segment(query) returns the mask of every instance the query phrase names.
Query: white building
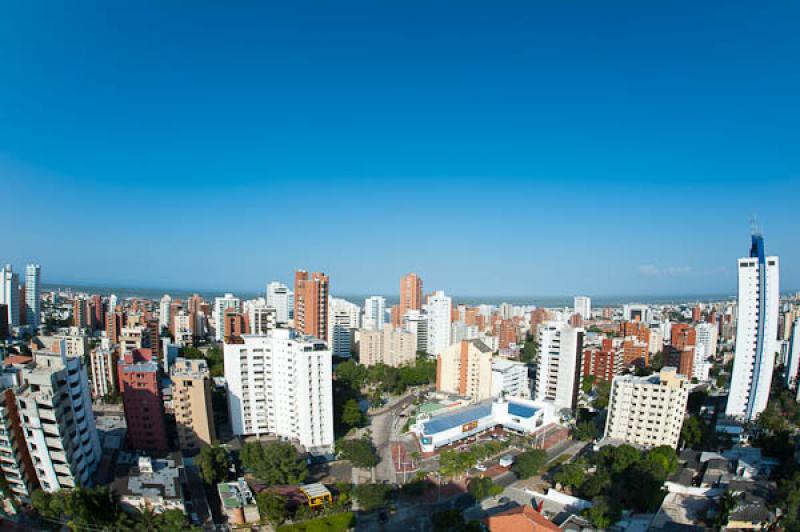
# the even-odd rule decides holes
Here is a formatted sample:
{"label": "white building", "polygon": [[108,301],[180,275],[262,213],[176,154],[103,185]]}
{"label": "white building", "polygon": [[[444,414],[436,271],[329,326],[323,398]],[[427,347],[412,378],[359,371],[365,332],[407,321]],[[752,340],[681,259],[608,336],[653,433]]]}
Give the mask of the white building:
{"label": "white building", "polygon": [[34,328],[34,330],[40,326],[41,322],[41,313],[40,309],[41,301],[40,289],[41,267],[37,264],[29,264],[26,266],[25,281],[25,297],[26,319],[26,324]]}
{"label": "white building", "polygon": [[266,302],[267,306],[275,309],[277,322],[283,324],[288,324],[290,317],[290,309],[292,305],[291,296],[291,292],[287,286],[279,282],[274,281],[267,284],[266,293]]}
{"label": "white building", "polygon": [[493,397],[507,397],[530,398],[530,384],[528,376],[528,367],[525,363],[498,358],[492,360],[492,369],[491,388]]}
{"label": "white building", "polygon": [[268,331],[277,327],[277,310],[268,306],[267,307],[262,298],[257,304],[250,305],[248,309],[248,316],[251,334],[268,334]]}
{"label": "white building", "polygon": [[39,481],[44,491],[52,492],[62,489],[91,485],[93,474],[101,459],[101,447],[92,410],[91,398],[87,376],[79,357],[71,357],[61,354],[40,351],[33,354],[35,364],[22,370],[23,386],[17,394],[17,402],[25,431],[28,449],[36,469]]}
{"label": "white building", "polygon": [[162,329],[168,328],[172,322],[171,320],[172,316],[172,298],[167,293],[160,299],[159,310],[159,327]]}
{"label": "white building", "polygon": [[351,353],[354,332],[359,328],[360,322],[360,314],[361,310],[359,306],[343,299],[330,297],[329,301],[328,324],[327,328],[328,336],[327,340],[333,355],[343,357],[348,357]]}
{"label": "white building", "polygon": [[713,364],[708,360],[715,355],[717,347],[718,337],[717,327],[709,323],[700,323],[695,326],[696,336],[695,356],[693,362],[691,377],[696,379],[701,382],[709,380],[711,365]]}
{"label": "white building", "polygon": [[429,323],[427,315],[417,310],[409,310],[403,317],[403,328],[414,335],[416,340],[416,348],[417,352],[428,353],[428,327]]}
{"label": "white building", "polygon": [[193,341],[192,319],[190,315],[183,310],[176,313],[173,317],[173,327],[175,342],[182,347],[192,345]]}
{"label": "white building", "polygon": [[591,298],[586,296],[575,296],[574,299],[574,312],[581,315],[581,317],[585,320],[591,319]]}
{"label": "white building", "polygon": [[[785,380],[787,388],[796,389],[798,382],[798,370],[800,367],[800,318],[796,318],[792,326],[788,344],[788,352],[786,366],[786,376]],[[800,397],[800,391],[797,396]]]}
{"label": "white building", "polygon": [[753,234],[750,256],[738,259],[738,309],[734,363],[726,412],[728,416],[750,420],[755,419],[767,405],[777,345],[778,312],[779,308],[779,257],[765,255],[763,237],[759,234]]}
{"label": "white building", "polygon": [[290,439],[301,444],[309,451],[317,454],[330,452],[334,446],[331,353],[322,340],[300,335],[289,329],[273,329],[265,336],[243,335],[240,343],[224,344],[225,379],[228,387],[228,403],[233,433],[237,435],[271,435]]}
{"label": "white building", "polygon": [[0,304],[7,305],[8,315],[8,323],[9,327],[17,327],[20,323],[20,318],[19,314],[20,306],[19,299],[20,295],[18,274],[14,273],[11,265],[7,263],[0,271]]}
{"label": "white building", "polygon": [[[626,321],[640,321],[644,323],[650,323],[652,318],[652,312],[649,306],[641,304],[623,304],[623,319]],[[668,338],[668,335],[664,336]]]}
{"label": "white building", "polygon": [[581,356],[584,332],[582,328],[573,328],[563,323],[549,321],[540,325],[538,335],[540,353],[536,376],[535,399],[539,401],[551,401],[558,412],[564,409],[574,410],[577,405],[577,395],[580,384],[581,372]]}
{"label": "white building", "polygon": [[381,296],[373,296],[365,299],[364,308],[363,328],[373,330],[382,330],[385,322],[385,313],[386,299]]}
{"label": "white building", "polygon": [[450,345],[452,310],[452,302],[451,298],[445,295],[443,291],[435,291],[429,298],[427,303],[423,307],[428,317],[428,353],[435,355],[439,354]]}
{"label": "white building", "polygon": [[222,297],[216,297],[214,307],[215,329],[215,339],[218,341],[222,341],[224,336],[224,319],[225,311],[230,308],[234,309],[237,313],[241,311],[241,301],[232,294],[227,293]]}
{"label": "white building", "polygon": [[92,377],[91,382],[92,396],[95,398],[100,398],[108,396],[118,391],[117,363],[119,356],[118,350],[116,346],[111,345],[108,339],[103,339],[102,344],[90,352],[90,366]]}
{"label": "white building", "polygon": [[631,375],[618,376],[614,378],[611,389],[604,438],[611,440],[649,447],[665,445],[677,448],[687,403],[690,385],[686,377],[676,373],[676,368],[662,368],[658,375],[639,377]]}

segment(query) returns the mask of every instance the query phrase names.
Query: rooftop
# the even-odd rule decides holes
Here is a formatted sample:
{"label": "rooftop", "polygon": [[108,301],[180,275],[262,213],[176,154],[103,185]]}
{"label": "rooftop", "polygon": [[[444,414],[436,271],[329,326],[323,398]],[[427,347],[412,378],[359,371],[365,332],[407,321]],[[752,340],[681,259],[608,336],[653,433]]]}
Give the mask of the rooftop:
{"label": "rooftop", "polygon": [[451,412],[432,417],[430,420],[423,422],[423,433],[430,434],[441,432],[470,422],[491,415],[492,411],[492,401],[485,401],[478,404],[470,406]]}

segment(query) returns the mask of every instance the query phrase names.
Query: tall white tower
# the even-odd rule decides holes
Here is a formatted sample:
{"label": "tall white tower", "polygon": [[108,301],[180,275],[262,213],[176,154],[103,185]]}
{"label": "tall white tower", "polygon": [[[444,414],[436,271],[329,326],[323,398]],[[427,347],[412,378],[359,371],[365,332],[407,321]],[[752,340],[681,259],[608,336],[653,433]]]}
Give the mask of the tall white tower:
{"label": "tall white tower", "polygon": [[8,324],[11,328],[19,326],[20,320],[19,311],[20,307],[19,300],[20,295],[18,274],[14,273],[11,265],[7,263],[0,271],[0,304],[4,304],[8,306]]}
{"label": "tall white tower", "polygon": [[278,323],[287,324],[289,320],[290,309],[293,302],[290,301],[290,291],[288,287],[282,283],[273,281],[267,284],[266,295],[266,306],[276,309],[276,318]]}
{"label": "tall white tower", "polygon": [[172,300],[170,295],[166,294],[160,299],[159,310],[159,324],[160,328],[168,328],[172,322],[171,310],[172,310],[171,306]]}
{"label": "tall white tower", "polygon": [[385,312],[386,298],[379,296],[373,296],[365,299],[364,310],[363,328],[373,330],[383,330],[385,319]]}
{"label": "tall white tower", "polygon": [[39,264],[29,264],[26,266],[25,279],[25,296],[26,324],[33,327],[35,329],[39,327],[41,318],[40,303],[41,305],[40,292],[40,279],[41,269]]}
{"label": "tall white tower", "polygon": [[436,291],[430,297],[424,308],[428,316],[428,353],[437,355],[446,349],[450,345],[452,310],[452,302],[451,298],[445,295],[443,291]]}
{"label": "tall white tower", "polygon": [[587,296],[574,296],[574,311],[576,314],[580,314],[582,318],[586,320],[591,319],[591,298]]}
{"label": "tall white tower", "polygon": [[779,263],[778,256],[765,256],[763,235],[754,231],[749,257],[738,259],[738,313],[734,365],[726,411],[727,415],[752,421],[765,409],[768,399],[777,347],[777,337],[779,302]]}

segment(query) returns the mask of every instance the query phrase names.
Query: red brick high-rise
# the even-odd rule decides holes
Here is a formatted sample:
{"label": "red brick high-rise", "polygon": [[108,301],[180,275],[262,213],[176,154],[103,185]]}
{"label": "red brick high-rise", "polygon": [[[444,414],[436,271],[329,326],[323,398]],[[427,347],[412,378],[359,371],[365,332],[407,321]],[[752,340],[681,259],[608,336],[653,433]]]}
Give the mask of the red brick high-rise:
{"label": "red brick high-rise", "polygon": [[414,273],[410,273],[401,278],[400,287],[400,299],[399,312],[401,321],[407,311],[412,310],[419,310],[422,308],[423,296],[423,283],[421,278]]}
{"label": "red brick high-rise", "polygon": [[602,341],[600,349],[594,348],[585,350],[583,356],[583,376],[593,376],[597,379],[602,381],[611,382],[615,376],[620,374],[624,368],[624,360],[622,351],[613,347],[613,341],[607,338]]}
{"label": "red brick high-rise", "polygon": [[506,349],[512,344],[516,344],[518,340],[517,335],[517,328],[512,320],[501,320],[496,327],[498,339],[498,345],[499,349]]}
{"label": "red brick high-rise", "polygon": [[127,427],[128,444],[135,450],[168,451],[169,448],[160,383],[160,368],[150,349],[143,348],[130,350],[118,364],[119,387],[122,397]]}
{"label": "red brick high-rise", "polygon": [[328,317],[329,277],[323,273],[315,272],[310,274],[304,270],[297,270],[295,277],[294,290],[295,294],[294,305],[294,326],[297,331],[321,339],[327,339]]}
{"label": "red brick high-rise", "polygon": [[671,340],[670,342],[673,347],[679,351],[682,351],[688,347],[696,346],[696,331],[692,326],[682,323],[672,325],[671,330]]}

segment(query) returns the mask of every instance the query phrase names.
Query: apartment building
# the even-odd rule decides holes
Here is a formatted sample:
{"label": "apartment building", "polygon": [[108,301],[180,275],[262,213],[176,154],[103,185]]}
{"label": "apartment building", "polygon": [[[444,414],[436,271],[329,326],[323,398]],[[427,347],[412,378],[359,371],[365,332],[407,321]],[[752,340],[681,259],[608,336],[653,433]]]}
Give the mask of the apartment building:
{"label": "apartment building", "polygon": [[437,364],[436,387],[437,391],[459,395],[463,397],[468,397],[475,403],[492,397],[492,352],[481,340],[470,340],[451,345],[439,353],[437,357]]}
{"label": "apartment building", "polygon": [[90,352],[90,360],[92,395],[93,398],[102,398],[113,394],[119,391],[119,386],[117,368],[117,363],[119,359],[119,348],[110,344],[106,338],[105,342]]}
{"label": "apartment building", "polygon": [[298,270],[295,275],[294,294],[294,327],[299,333],[312,336],[325,341],[328,337],[328,320],[330,285],[328,276],[323,273],[317,272],[310,273],[304,270]]}
{"label": "apartment building", "polygon": [[271,435],[284,438],[300,443],[310,452],[317,454],[330,452],[333,447],[333,417],[331,353],[324,341],[289,329],[273,329],[267,336],[244,335],[238,342],[224,345],[225,376],[228,387],[228,403],[233,432],[237,435]]}
{"label": "apartment building", "polygon": [[491,393],[493,397],[516,397],[526,399],[530,398],[531,392],[527,364],[520,362],[500,358],[492,360],[491,365],[492,372],[491,381]]}
{"label": "apartment building", "polygon": [[118,364],[118,377],[127,427],[128,444],[135,450],[165,451],[170,449],[166,429],[164,406],[160,383],[160,368],[150,349],[142,348],[124,353]]}
{"label": "apartment building", "polygon": [[665,445],[677,448],[687,403],[690,385],[686,376],[678,374],[675,368],[667,367],[661,370],[659,374],[645,377],[638,377],[631,375],[618,376],[613,381],[611,390],[604,438],[649,447]]}
{"label": "apartment building", "polygon": [[[24,501],[28,501],[33,490],[39,487],[38,477],[26,443],[24,430],[17,403],[16,393],[21,381],[21,367],[6,366],[0,372],[0,469],[8,485],[8,489],[14,496],[18,497]],[[9,357],[6,362],[11,361],[15,358],[24,359],[23,366],[32,360],[28,357]]]}
{"label": "apartment building", "polygon": [[211,445],[215,440],[215,432],[211,398],[211,382],[209,370],[206,360],[177,358],[170,368],[170,375],[172,383],[172,395],[175,418],[177,426],[180,448],[185,451],[197,450],[204,445]]}
{"label": "apartment building", "polygon": [[385,324],[382,330],[360,329],[357,334],[359,362],[366,366],[374,365],[379,363],[394,367],[413,364],[416,359],[416,339],[413,334],[402,329],[393,327],[389,324]]}
{"label": "apartment building", "polygon": [[360,316],[361,310],[359,306],[343,299],[330,297],[329,301],[328,320],[327,330],[328,334],[327,341],[333,355],[341,357],[347,357],[351,354],[354,332],[360,327]]}
{"label": "apartment building", "polygon": [[557,412],[563,409],[575,410],[577,404],[577,397],[581,379],[581,356],[584,332],[581,328],[570,327],[562,322],[548,321],[539,325],[538,332],[538,338],[540,349],[537,371],[535,395],[535,400],[552,402]]}

